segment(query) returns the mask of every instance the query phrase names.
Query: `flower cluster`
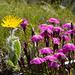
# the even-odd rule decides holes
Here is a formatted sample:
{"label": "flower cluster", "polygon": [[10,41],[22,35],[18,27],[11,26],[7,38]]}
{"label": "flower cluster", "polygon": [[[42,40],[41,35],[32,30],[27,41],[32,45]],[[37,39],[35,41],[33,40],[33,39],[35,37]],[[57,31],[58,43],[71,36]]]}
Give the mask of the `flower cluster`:
{"label": "flower cluster", "polygon": [[[23,29],[25,34],[25,39],[26,39],[25,43],[24,50],[26,57],[28,66],[27,67],[33,71],[33,66],[37,65],[37,68],[39,72],[40,70],[39,66],[42,65],[40,66],[44,65],[45,66],[41,67],[41,70],[49,71],[48,74],[49,75],[50,75],[50,71],[49,70],[53,71],[51,70],[53,70],[52,68],[56,69],[54,70],[55,75],[56,75],[56,70],[59,66],[59,73],[60,71],[64,71],[64,68],[65,63],[63,63],[67,61],[66,60],[70,61],[69,62],[68,66],[70,67],[71,65],[71,58],[74,62],[74,53],[75,47],[74,43],[75,45],[75,39],[74,41],[75,35],[75,25],[74,27],[73,23],[67,23],[63,25],[61,26],[63,27],[59,27],[56,25],[60,23],[59,22],[57,19],[53,18],[48,19],[46,22],[51,22],[51,26],[49,23],[49,25],[45,23],[46,24],[40,24],[39,27],[41,29],[39,29],[41,33],[39,34],[35,34],[34,29],[35,28],[31,27],[31,31],[32,33],[30,38],[30,42],[27,42],[26,33],[26,26],[29,26],[30,25],[28,20],[24,19],[19,19],[16,17],[10,16],[10,15],[6,17],[5,20],[2,21],[5,23],[0,24],[5,27],[9,27],[14,28],[19,26],[20,23],[20,25]],[[18,63],[20,67],[21,71],[23,71],[22,67],[23,68],[25,68],[24,61],[23,57],[21,57],[18,61]],[[68,70],[70,75],[70,69],[72,68],[69,68]],[[65,31],[65,29],[66,27],[68,31]],[[63,75],[64,75],[64,72],[63,73]],[[66,59],[67,57],[68,59]],[[60,73],[59,75],[61,75]]]}
{"label": "flower cluster", "polygon": [[[63,68],[65,64],[64,62],[65,62],[67,57],[66,54],[67,52],[69,54],[68,58],[69,64],[71,60],[69,59],[71,58],[70,51],[75,51],[75,45],[74,45],[72,40],[72,43],[68,43],[73,39],[70,39],[70,37],[67,35],[66,34],[71,34],[71,37],[75,34],[75,29],[74,31],[75,25],[74,27],[72,23],[68,23],[61,26],[63,27],[59,27],[55,25],[60,23],[59,22],[58,20],[54,18],[51,18],[45,22],[51,22],[52,24],[51,25],[45,24],[43,24],[39,25],[40,31],[42,31],[40,35],[35,35],[29,39],[36,42],[40,42],[38,41],[45,39],[44,41],[45,45],[45,47],[37,51],[38,52],[41,54],[36,57],[34,57],[34,59],[30,61],[31,65],[33,63],[37,64],[41,64],[44,63],[45,64],[46,63],[48,67],[51,67],[49,68],[54,67],[55,68],[60,66],[61,67]],[[62,28],[66,28],[70,31],[67,31],[65,32],[65,30]],[[41,40],[38,36],[41,36],[42,38]],[[52,46],[50,45],[51,43],[52,45]],[[59,47],[63,46],[62,47],[62,48]],[[73,52],[73,56],[74,54],[74,52]],[[65,33],[65,34],[64,35],[64,31]],[[45,68],[46,70],[46,65]],[[51,47],[53,46],[53,48]]]}

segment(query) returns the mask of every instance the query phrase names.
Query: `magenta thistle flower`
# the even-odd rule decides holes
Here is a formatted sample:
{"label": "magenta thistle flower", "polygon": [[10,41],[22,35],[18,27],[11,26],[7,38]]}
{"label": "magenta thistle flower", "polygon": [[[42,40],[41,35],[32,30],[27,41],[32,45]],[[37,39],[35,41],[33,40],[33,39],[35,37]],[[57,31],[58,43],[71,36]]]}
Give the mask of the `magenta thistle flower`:
{"label": "magenta thistle flower", "polygon": [[34,63],[36,64],[40,64],[45,61],[41,58],[35,58],[29,62],[31,63],[29,64],[33,64]]}
{"label": "magenta thistle flower", "polygon": [[[71,30],[71,23],[67,23],[63,25],[63,28],[68,28],[66,29]],[[75,26],[72,27],[75,29]]]}
{"label": "magenta thistle flower", "polygon": [[41,40],[43,40],[42,36],[40,35],[35,35],[31,37],[30,36],[30,40],[38,42]]}
{"label": "magenta thistle flower", "polygon": [[67,35],[60,35],[62,36],[60,36],[62,40],[63,38],[63,36],[64,36],[64,41],[70,41],[69,37]]}
{"label": "magenta thistle flower", "polygon": [[70,51],[71,50],[75,50],[75,45],[71,43],[69,43],[63,46],[63,52],[66,53]]}
{"label": "magenta thistle flower", "polygon": [[51,18],[45,22],[50,22],[59,24],[59,21],[58,20],[54,18]]}
{"label": "magenta thistle flower", "polygon": [[53,38],[53,43],[56,44],[60,45],[60,39],[56,38]]}
{"label": "magenta thistle flower", "polygon": [[30,22],[25,19],[23,19],[23,20],[20,25],[22,25],[20,26],[24,28],[26,25],[31,25],[27,23]]}
{"label": "magenta thistle flower", "polygon": [[43,58],[44,62],[45,60],[54,61],[56,59],[53,55],[51,56],[49,55]]}
{"label": "magenta thistle flower", "polygon": [[48,54],[53,53],[53,50],[47,47],[44,48],[40,49],[42,50],[39,50],[40,53],[44,53]]}
{"label": "magenta thistle flower", "polygon": [[48,65],[50,68],[51,66],[55,68],[60,66],[60,64],[58,64],[55,62],[50,62]]}
{"label": "magenta thistle flower", "polygon": [[66,57],[66,55],[60,52],[61,53],[57,53],[52,56],[56,57],[58,59],[65,59]]}

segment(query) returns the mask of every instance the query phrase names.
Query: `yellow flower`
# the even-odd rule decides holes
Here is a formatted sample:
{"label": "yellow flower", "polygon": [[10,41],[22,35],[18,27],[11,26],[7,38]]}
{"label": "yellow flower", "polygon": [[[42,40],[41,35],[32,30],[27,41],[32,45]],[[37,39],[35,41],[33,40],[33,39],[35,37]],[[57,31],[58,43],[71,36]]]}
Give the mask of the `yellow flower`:
{"label": "yellow flower", "polygon": [[1,20],[4,22],[0,24],[4,27],[12,27],[10,28],[20,27],[19,23],[20,25],[20,22],[24,21],[16,16],[15,18],[13,15],[9,15],[5,17],[3,17],[5,18]]}

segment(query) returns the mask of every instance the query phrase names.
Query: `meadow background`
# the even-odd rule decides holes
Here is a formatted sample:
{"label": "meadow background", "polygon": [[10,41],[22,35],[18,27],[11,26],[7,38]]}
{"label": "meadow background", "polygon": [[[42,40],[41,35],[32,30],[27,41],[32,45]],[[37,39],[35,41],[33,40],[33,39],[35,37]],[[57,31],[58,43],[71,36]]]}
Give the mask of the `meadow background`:
{"label": "meadow background", "polygon": [[[5,53],[3,54],[6,55],[8,51],[7,52],[6,43],[6,38],[10,35],[9,30],[10,30],[9,28],[5,28],[1,26],[2,20],[5,16],[10,15],[18,16],[18,17],[27,19],[28,21],[29,19],[29,23],[34,27],[34,32],[35,30],[37,35],[39,32],[38,33],[39,28],[38,30],[38,25],[46,23],[46,19],[47,20],[50,18],[55,18],[59,20],[60,22],[60,24],[58,25],[62,26],[64,24],[70,22],[68,23],[73,22],[71,23],[75,24],[75,13],[73,12],[74,10],[71,6],[71,5],[66,6],[62,6],[61,2],[60,1],[60,0],[59,1],[55,1],[55,3],[51,4],[50,2],[46,3],[44,0],[42,1],[43,0],[40,1],[28,3],[24,0],[22,1],[24,2],[17,0],[0,0],[0,56],[2,58],[1,56],[3,55],[1,53]],[[20,28],[16,31],[15,35],[19,37],[20,39],[20,40],[22,47],[23,47],[25,39],[24,34],[22,28]],[[29,30],[26,30],[27,32],[28,37],[29,35],[28,40],[29,42],[31,35],[30,29],[27,29]]]}

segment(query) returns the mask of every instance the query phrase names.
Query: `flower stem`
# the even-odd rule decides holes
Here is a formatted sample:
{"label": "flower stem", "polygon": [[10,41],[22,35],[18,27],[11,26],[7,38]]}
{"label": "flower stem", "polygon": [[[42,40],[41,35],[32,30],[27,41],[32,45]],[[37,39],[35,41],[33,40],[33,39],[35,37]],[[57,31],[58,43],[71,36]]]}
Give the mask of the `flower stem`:
{"label": "flower stem", "polygon": [[38,57],[39,55],[38,46],[38,42],[36,42],[36,49],[38,53]]}

